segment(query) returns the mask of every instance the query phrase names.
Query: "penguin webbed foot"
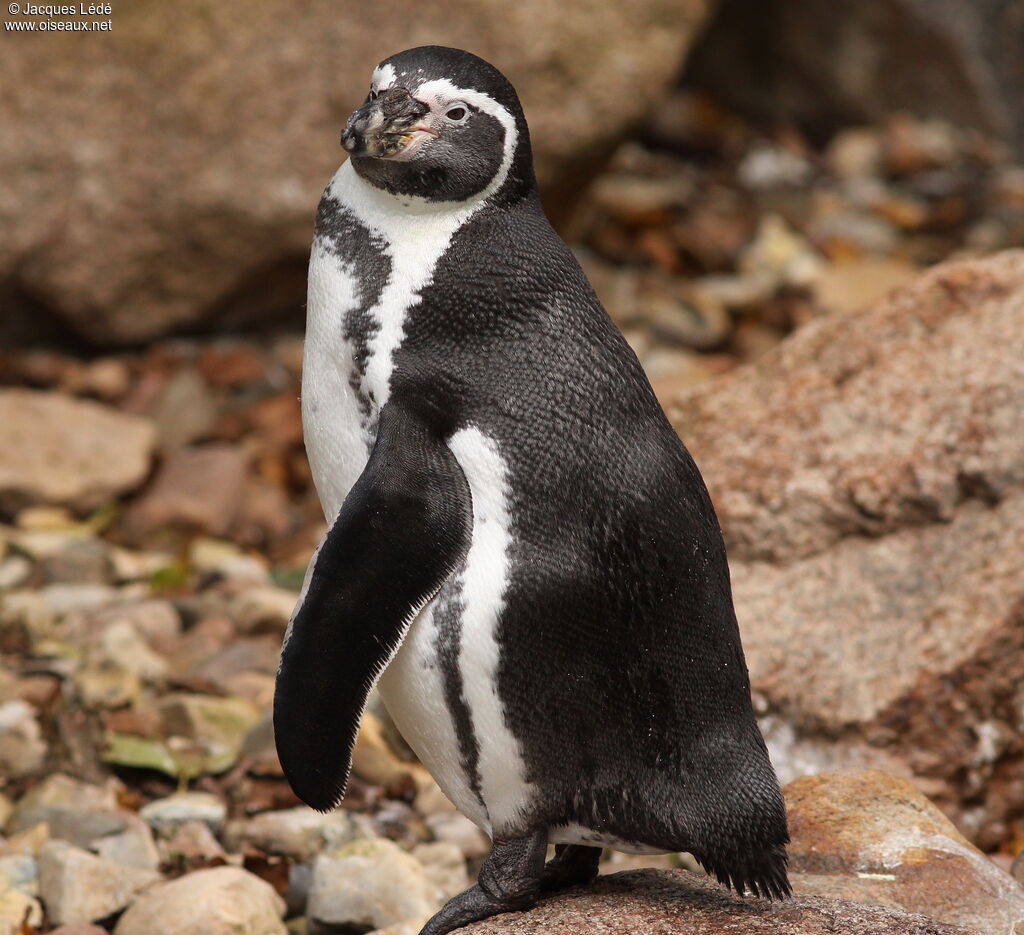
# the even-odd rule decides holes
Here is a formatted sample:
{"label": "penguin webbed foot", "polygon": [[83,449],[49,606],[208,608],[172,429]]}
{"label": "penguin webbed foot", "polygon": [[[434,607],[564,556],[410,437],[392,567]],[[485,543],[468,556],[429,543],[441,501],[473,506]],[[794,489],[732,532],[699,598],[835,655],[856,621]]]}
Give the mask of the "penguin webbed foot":
{"label": "penguin webbed foot", "polygon": [[465,925],[505,912],[527,910],[535,904],[540,893],[547,842],[547,831],[541,831],[529,836],[509,839],[495,839],[490,853],[481,867],[477,884],[452,898],[427,922],[419,935],[444,935]]}
{"label": "penguin webbed foot", "polygon": [[592,882],[598,876],[600,856],[602,852],[602,848],[575,844],[556,845],[554,857],[545,864],[541,881],[541,892],[553,892]]}

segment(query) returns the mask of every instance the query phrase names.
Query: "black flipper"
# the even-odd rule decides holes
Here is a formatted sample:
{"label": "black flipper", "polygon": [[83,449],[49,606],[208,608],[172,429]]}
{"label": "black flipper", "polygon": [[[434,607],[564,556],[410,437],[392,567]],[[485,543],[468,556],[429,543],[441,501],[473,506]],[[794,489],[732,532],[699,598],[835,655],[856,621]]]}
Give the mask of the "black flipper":
{"label": "black flipper", "polygon": [[341,801],[350,771],[352,750],[369,691],[399,647],[415,614],[428,602],[464,558],[469,544],[472,512],[470,491],[461,469],[444,440],[407,409],[390,401],[380,412],[376,444],[366,466],[313,557],[302,596],[285,636],[277,677],[274,705],[274,731],[280,763],[295,793],[314,809],[329,810]]}

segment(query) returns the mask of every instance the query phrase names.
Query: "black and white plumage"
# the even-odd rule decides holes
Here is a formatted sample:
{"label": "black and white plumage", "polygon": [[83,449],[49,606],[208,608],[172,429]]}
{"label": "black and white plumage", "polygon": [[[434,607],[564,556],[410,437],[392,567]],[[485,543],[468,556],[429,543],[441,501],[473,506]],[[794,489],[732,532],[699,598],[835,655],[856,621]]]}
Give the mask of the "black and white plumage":
{"label": "black and white plumage", "polygon": [[[532,903],[540,890],[592,879],[602,845],[641,852],[690,851],[725,884],[771,898],[788,894],[782,797],[752,710],[721,532],[700,474],[660,408],[636,358],[603,309],[571,253],[553,231],[539,206],[526,121],[512,85],[492,66],[465,51],[426,46],[395,55],[374,70],[370,95],[349,121],[341,140],[352,155],[332,179],[320,204],[311,259],[302,403],[307,451],[330,528],[315,555],[283,647],[275,701],[275,732],[282,765],[297,794],[316,809],[333,808],[344,794],[359,717],[375,683],[399,729],[455,805],[489,834],[495,844],[477,886],[451,901],[423,932],[438,935],[475,919]],[[555,860],[542,867],[548,842],[560,845]]]}

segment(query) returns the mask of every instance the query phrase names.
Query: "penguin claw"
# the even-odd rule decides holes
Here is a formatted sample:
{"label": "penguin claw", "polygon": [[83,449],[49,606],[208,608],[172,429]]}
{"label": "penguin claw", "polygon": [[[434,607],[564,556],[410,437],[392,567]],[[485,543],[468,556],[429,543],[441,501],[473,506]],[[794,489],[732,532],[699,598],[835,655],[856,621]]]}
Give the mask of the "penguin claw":
{"label": "penguin claw", "polygon": [[527,836],[495,840],[491,851],[481,868],[478,883],[449,900],[421,929],[420,935],[445,935],[465,925],[502,913],[529,909],[536,903],[540,890],[547,839],[547,831],[539,831]]}
{"label": "penguin claw", "polygon": [[602,849],[585,845],[556,845],[555,857],[545,864],[541,880],[541,891],[546,892],[553,892],[592,882],[597,876],[599,871],[598,867]]}
{"label": "penguin claw", "polygon": [[418,935],[444,935],[471,923],[502,913],[530,909],[536,902],[536,894],[513,898],[501,899],[490,896],[477,884],[451,899],[426,924]]}

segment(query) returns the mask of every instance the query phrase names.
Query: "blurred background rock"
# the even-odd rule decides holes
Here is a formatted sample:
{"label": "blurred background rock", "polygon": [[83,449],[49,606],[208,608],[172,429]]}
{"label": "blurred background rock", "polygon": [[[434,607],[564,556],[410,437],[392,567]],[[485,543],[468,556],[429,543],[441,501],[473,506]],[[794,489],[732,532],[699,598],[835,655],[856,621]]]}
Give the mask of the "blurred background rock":
{"label": "blurred background rock", "polygon": [[[324,527],[304,456],[298,401],[306,259],[317,197],[342,157],[337,134],[381,57],[429,41],[466,47],[497,63],[520,89],[530,121],[545,204],[644,365],[669,416],[703,468],[724,529],[757,708],[791,808],[798,907],[758,918],[766,931],[821,931],[825,918],[849,931],[955,931],[898,915],[917,912],[963,931],[1003,933],[1024,921],[1024,842],[1024,127],[1024,0],[871,0],[847,5],[788,0],[657,0],[498,4],[489,0],[164,4],[115,2],[111,34],[0,34],[0,935],[98,923],[123,935],[151,935],[156,918],[218,935],[216,906],[251,905],[251,931],[407,931],[471,877],[488,846],[472,825],[453,812],[375,703],[363,726],[345,809],[325,818],[298,806],[277,765],[268,718],[278,647],[307,560]],[[665,880],[642,872],[609,892],[635,891],[616,924],[647,918]],[[588,918],[620,910],[597,895],[547,922],[585,932]],[[689,866],[687,858],[607,856],[605,870]],[[718,933],[732,911],[727,900],[688,924]],[[889,907],[866,915],[829,901],[837,897]]]}

